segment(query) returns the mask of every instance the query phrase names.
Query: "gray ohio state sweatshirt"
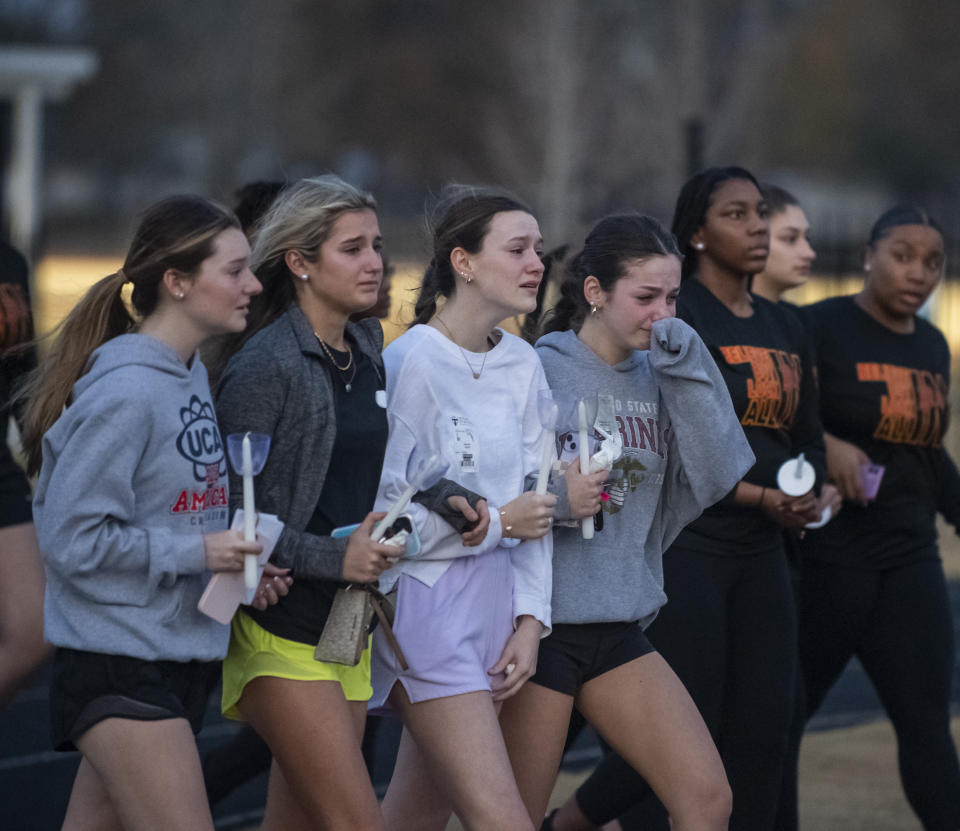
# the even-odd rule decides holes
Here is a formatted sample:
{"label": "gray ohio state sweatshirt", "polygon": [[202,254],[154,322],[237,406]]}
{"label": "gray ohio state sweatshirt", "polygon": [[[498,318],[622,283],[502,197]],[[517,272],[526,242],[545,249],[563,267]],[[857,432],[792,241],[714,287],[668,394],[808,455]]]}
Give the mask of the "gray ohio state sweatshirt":
{"label": "gray ohio state sweatshirt", "polygon": [[[552,620],[555,624],[638,620],[646,628],[666,601],[661,556],[686,524],[727,494],[755,462],[735,413],[727,390],[711,355],[694,329],[675,317],[654,323],[650,350],[636,351],[621,363],[610,367],[571,331],[549,333],[535,344],[550,387],[568,402],[560,411],[575,412],[569,402],[578,398],[598,402],[596,425],[622,439],[623,455],[615,463],[605,486],[602,527],[591,540],[583,540],[580,528],[558,524],[554,531]],[[558,424],[557,441],[561,462],[571,462],[579,456],[577,426],[568,415],[566,424]],[[602,436],[594,431],[590,451],[594,452]]]}

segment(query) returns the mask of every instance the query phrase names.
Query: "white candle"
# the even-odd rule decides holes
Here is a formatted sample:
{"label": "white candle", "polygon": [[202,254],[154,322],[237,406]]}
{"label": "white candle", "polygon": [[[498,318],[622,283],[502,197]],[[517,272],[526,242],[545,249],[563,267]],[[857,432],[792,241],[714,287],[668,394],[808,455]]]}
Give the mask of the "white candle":
{"label": "white candle", "polygon": [[399,498],[392,504],[384,518],[376,525],[372,534],[372,539],[378,541],[406,507],[418,489],[417,484],[410,484],[401,494]]}
{"label": "white candle", "polygon": [[406,488],[388,510],[386,515],[374,528],[371,538],[378,541],[406,507],[412,498],[421,488],[427,477],[435,473],[439,460],[438,454],[433,453],[423,463],[419,471],[413,478]]}
{"label": "white candle", "polygon": [[[256,521],[251,444],[248,432],[243,438],[242,445],[243,508],[244,512],[244,539],[248,542],[254,542],[256,538]],[[259,581],[256,555],[249,554],[244,557],[244,572],[247,604],[251,602]]]}
{"label": "white candle", "polygon": [[[585,475],[590,472],[590,456],[588,442],[586,407],[585,403],[582,399],[578,401],[578,440],[579,444],[581,473]],[[594,517],[590,516],[585,518],[581,521],[582,533],[583,538],[588,540],[594,537]]]}
{"label": "white candle", "polygon": [[536,488],[536,493],[539,495],[546,495],[550,471],[553,464],[555,453],[555,439],[552,430],[547,430],[544,434],[542,442],[541,456]]}

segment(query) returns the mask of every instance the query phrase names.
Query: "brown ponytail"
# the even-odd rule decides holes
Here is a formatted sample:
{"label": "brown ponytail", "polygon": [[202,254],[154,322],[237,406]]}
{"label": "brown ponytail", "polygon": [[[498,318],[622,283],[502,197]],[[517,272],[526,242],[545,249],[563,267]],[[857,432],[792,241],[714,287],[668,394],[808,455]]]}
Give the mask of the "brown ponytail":
{"label": "brown ponytail", "polygon": [[[30,377],[19,395],[27,401],[24,417],[23,441],[29,474],[37,474],[42,462],[42,437],[71,402],[73,386],[87,370],[91,354],[106,341],[132,330],[138,321],[149,316],[157,307],[163,274],[170,268],[192,275],[213,251],[215,237],[228,228],[239,228],[239,223],[229,211],[206,199],[194,196],[179,196],[165,199],[147,210],[135,234],[123,266],[118,272],[102,279],[91,287],[67,316],[49,336],[53,341],[39,366]],[[132,315],[121,296],[125,281],[133,283],[131,303],[137,316]]]}

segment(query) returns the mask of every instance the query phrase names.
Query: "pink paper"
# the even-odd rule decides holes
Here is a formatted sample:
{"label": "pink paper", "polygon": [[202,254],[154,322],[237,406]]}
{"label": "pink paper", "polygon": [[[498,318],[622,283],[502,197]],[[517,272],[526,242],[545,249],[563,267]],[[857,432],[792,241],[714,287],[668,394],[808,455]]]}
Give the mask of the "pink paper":
{"label": "pink paper", "polygon": [[[198,603],[199,610],[220,623],[229,624],[240,605],[244,603],[246,596],[244,573],[241,569],[235,572],[218,572],[213,575]],[[257,539],[263,546],[263,550],[258,557],[258,580],[262,575],[263,567],[268,561],[284,525],[275,515],[259,513],[257,519]],[[239,509],[235,514],[231,526],[232,530],[243,531],[243,510]]]}

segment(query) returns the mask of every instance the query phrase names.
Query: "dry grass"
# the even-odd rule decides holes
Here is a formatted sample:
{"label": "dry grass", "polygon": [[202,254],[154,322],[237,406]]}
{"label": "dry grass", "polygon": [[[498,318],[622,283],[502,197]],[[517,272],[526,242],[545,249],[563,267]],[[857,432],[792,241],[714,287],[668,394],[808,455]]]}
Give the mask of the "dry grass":
{"label": "dry grass", "polygon": [[[887,720],[872,724],[808,735],[804,740],[800,763],[800,796],[801,828],[807,831],[920,831],[921,826],[907,804],[901,788],[897,769],[895,737]],[[571,795],[588,774],[569,774],[561,773],[551,799],[551,809],[561,804]],[[960,719],[953,719],[954,741],[960,745]],[[455,818],[447,825],[447,831],[460,831],[461,825]]]}
{"label": "dry grass", "polygon": [[[818,831],[919,831],[921,826],[907,804],[901,788],[897,767],[895,738],[889,723],[885,720],[864,726],[809,735],[805,738],[801,754],[800,777],[801,826]],[[955,743],[960,744],[960,719],[954,719],[952,725]]]}

